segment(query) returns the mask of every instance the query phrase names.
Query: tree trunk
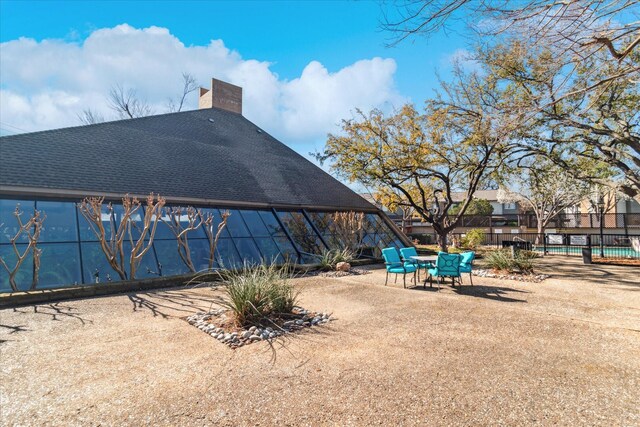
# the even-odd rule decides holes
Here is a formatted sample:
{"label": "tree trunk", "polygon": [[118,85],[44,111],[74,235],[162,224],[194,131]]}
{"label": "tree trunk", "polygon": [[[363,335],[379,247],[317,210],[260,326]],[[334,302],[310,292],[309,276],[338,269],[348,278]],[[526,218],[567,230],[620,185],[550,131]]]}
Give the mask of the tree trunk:
{"label": "tree trunk", "polygon": [[434,231],[436,232],[437,236],[437,243],[441,252],[448,252],[447,247],[447,238],[448,232],[446,229],[436,226],[436,224],[433,224]]}
{"label": "tree trunk", "polygon": [[542,236],[544,232],[545,227],[543,223],[539,220],[538,219],[537,226],[537,234],[535,240],[535,244],[538,245],[540,244],[540,239]]}

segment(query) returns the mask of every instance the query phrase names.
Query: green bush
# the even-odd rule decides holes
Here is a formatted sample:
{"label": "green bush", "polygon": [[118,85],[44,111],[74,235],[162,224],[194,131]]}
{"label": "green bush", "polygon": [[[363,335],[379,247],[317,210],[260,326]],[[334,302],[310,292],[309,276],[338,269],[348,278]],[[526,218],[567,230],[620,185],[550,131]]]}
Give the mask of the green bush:
{"label": "green bush", "polygon": [[535,265],[535,259],[538,258],[538,254],[532,251],[528,251],[520,250],[515,252],[515,257],[512,257],[512,253],[510,249],[502,249],[489,252],[485,256],[485,262],[488,267],[496,270],[500,270],[512,272],[517,272],[525,274],[532,273]]}
{"label": "green bush", "polygon": [[234,272],[221,272],[225,285],[224,290],[225,296],[218,302],[232,311],[238,324],[242,326],[262,324],[266,317],[290,313],[297,302],[299,294],[286,280],[292,276],[290,266],[260,265],[258,266],[247,266],[241,270]]}
{"label": "green bush", "polygon": [[321,270],[333,270],[339,262],[350,262],[355,258],[353,253],[350,249],[346,248],[342,250],[324,250],[320,256],[319,263]]}
{"label": "green bush", "polygon": [[461,241],[461,247],[469,249],[475,249],[483,243],[484,243],[486,234],[483,229],[472,229],[467,232]]}

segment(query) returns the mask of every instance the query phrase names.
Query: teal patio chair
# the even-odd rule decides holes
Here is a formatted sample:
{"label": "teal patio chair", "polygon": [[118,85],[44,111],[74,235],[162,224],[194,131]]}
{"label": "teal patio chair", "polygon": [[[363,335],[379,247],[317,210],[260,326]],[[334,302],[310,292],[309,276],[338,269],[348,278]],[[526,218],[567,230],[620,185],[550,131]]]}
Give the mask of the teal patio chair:
{"label": "teal patio chair", "polygon": [[[471,285],[473,286],[472,275],[472,267],[473,261],[475,257],[475,252],[470,251],[459,254],[461,255],[460,263],[459,267],[460,273],[469,273]],[[460,281],[462,284],[462,279],[460,276]]]}
{"label": "teal patio chair", "polygon": [[450,277],[452,280],[452,285],[455,286],[456,278],[460,283],[460,261],[461,257],[460,254],[450,254],[443,252],[439,252],[437,258],[435,267],[428,270],[430,282],[430,287],[432,287],[432,281],[433,277],[438,277],[438,284],[439,286],[442,278]]}
{"label": "teal patio chair", "polygon": [[424,269],[426,274],[428,267],[431,267],[431,263],[422,261],[415,260],[410,257],[414,256],[418,256],[416,248],[412,246],[413,247],[409,247],[401,248],[400,251],[401,256],[404,262],[413,264],[417,266],[417,277],[420,281],[420,269]]}
{"label": "teal patio chair", "polygon": [[385,286],[387,285],[389,273],[396,274],[394,282],[396,284],[399,273],[403,275],[403,287],[406,288],[406,275],[412,273],[413,273],[414,284],[415,282],[416,271],[418,267],[415,264],[402,262],[396,248],[394,247],[390,247],[382,250],[382,255],[385,262],[386,271]]}

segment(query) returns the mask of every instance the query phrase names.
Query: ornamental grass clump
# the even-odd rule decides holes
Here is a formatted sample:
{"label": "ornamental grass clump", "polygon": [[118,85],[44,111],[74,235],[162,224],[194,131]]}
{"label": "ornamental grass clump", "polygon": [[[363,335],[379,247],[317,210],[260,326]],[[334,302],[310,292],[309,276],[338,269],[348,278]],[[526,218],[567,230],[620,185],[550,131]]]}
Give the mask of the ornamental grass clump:
{"label": "ornamental grass clump", "polygon": [[224,273],[223,279],[226,283],[224,290],[224,298],[219,302],[233,313],[236,323],[240,326],[259,325],[271,318],[277,318],[291,313],[298,300],[298,292],[287,280],[292,276],[290,266],[259,265],[257,266],[245,266],[242,270]]}
{"label": "ornamental grass clump", "polygon": [[501,249],[500,250],[490,251],[485,257],[485,262],[489,268],[496,270],[507,271],[511,273],[517,273],[528,274],[532,273],[535,265],[535,259],[538,258],[538,254],[532,251],[520,250],[516,250],[514,255],[510,249]]}
{"label": "ornamental grass clump", "polygon": [[323,251],[320,257],[319,263],[320,269],[326,271],[335,269],[338,263],[343,262],[351,262],[354,258],[354,254],[349,248],[345,248],[341,250],[327,250]]}

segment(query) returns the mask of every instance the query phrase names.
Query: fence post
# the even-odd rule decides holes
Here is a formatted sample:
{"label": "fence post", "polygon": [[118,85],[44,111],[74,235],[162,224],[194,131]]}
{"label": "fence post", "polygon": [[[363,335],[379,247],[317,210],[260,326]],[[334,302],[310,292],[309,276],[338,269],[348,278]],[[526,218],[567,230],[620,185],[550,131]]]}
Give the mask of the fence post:
{"label": "fence post", "polygon": [[545,256],[548,252],[547,251],[547,245],[546,236],[543,232],[542,234],[543,246],[543,253]]}

